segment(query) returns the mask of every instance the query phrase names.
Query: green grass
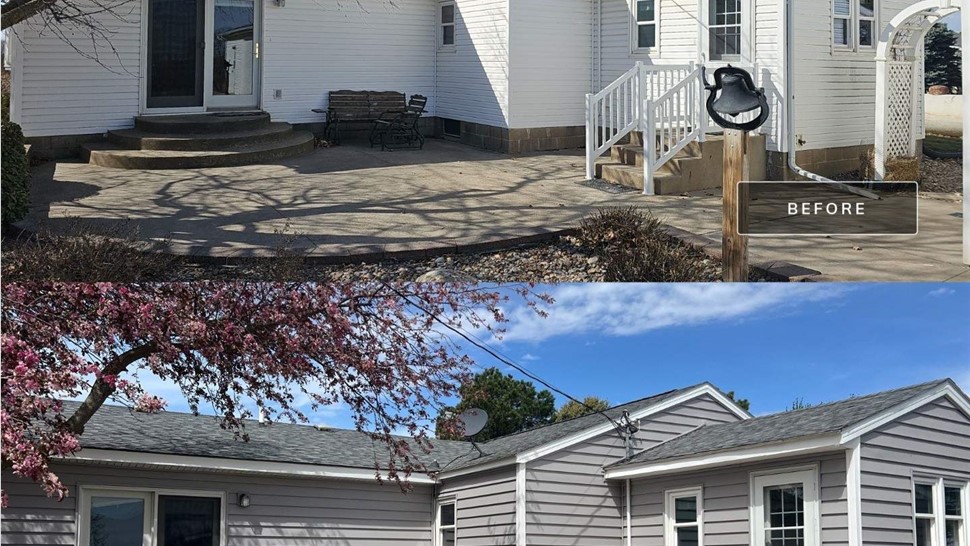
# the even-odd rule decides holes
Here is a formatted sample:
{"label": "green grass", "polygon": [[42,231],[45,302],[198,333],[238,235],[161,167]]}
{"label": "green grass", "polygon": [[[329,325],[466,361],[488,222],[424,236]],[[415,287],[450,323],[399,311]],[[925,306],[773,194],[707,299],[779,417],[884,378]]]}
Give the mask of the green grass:
{"label": "green grass", "polygon": [[962,149],[962,139],[958,138],[927,134],[924,141],[924,145],[938,152],[960,152]]}

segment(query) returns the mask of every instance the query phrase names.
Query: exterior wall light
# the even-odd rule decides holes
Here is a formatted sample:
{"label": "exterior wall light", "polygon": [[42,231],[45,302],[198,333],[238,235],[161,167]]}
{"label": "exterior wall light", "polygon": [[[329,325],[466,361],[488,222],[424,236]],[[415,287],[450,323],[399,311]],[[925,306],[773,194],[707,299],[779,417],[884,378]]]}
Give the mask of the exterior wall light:
{"label": "exterior wall light", "polygon": [[243,508],[247,508],[251,505],[251,500],[249,495],[245,493],[240,493],[238,496],[238,505]]}

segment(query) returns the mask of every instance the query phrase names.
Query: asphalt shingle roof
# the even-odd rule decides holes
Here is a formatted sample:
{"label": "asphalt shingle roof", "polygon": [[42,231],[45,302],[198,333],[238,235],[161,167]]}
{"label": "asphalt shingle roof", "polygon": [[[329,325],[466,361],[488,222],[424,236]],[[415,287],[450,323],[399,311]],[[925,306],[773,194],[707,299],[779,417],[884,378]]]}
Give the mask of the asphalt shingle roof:
{"label": "asphalt shingle roof", "polygon": [[[221,428],[218,417],[172,412],[149,414],[133,412],[124,407],[105,405],[90,420],[81,439],[83,447],[88,448],[247,460],[313,464],[370,469],[387,451],[382,443],[354,430],[332,429],[319,430],[313,426],[284,423],[261,425],[255,421],[246,421],[245,429],[249,436],[249,442],[234,438],[232,433]],[[500,460],[606,423],[602,415],[592,414],[477,443],[481,453],[467,441],[432,440],[435,450],[429,455],[417,452],[420,460],[427,464],[436,459],[442,471],[461,469]],[[662,402],[700,386],[696,385],[659,394],[613,407],[605,411],[612,419],[619,419],[624,411],[635,412]],[[68,412],[73,403],[66,402]]]}
{"label": "asphalt shingle roof", "polygon": [[[264,426],[253,420],[245,421],[245,430],[249,437],[249,442],[234,438],[233,433],[221,428],[219,417],[172,412],[150,414],[134,412],[125,407],[104,405],[98,410],[86,426],[81,438],[82,447],[88,448],[260,461],[299,463],[373,469],[375,460],[386,460],[387,448],[382,442],[373,440],[366,434],[354,430],[334,429],[319,430],[313,426],[287,423],[274,423]],[[423,463],[435,458],[452,458],[465,453],[470,446],[465,442],[434,440],[434,452],[429,456],[415,449],[417,456]],[[70,411],[69,403],[65,403],[66,410]]]}
{"label": "asphalt shingle roof", "polygon": [[950,380],[944,379],[792,411],[763,416],[739,422],[705,425],[608,466],[608,468],[679,458],[795,439],[837,432],[892,408],[924,393],[937,388]]}

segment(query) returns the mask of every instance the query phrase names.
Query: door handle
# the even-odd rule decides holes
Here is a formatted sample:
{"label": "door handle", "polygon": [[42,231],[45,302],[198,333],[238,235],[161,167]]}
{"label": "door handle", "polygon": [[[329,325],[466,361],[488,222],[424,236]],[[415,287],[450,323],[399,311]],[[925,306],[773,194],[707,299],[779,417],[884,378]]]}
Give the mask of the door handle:
{"label": "door handle", "polygon": [[254,56],[257,60],[259,57],[259,42],[255,42],[254,47]]}

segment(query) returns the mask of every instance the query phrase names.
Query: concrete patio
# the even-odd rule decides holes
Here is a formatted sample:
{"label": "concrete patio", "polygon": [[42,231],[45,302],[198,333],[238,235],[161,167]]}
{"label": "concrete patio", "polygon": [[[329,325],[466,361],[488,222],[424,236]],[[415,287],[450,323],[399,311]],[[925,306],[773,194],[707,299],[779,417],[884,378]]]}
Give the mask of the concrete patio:
{"label": "concrete patio", "polygon": [[[715,192],[694,196],[645,197],[634,191],[610,192],[583,184],[583,156],[579,151],[512,157],[480,151],[459,144],[432,140],[423,151],[382,152],[352,145],[321,149],[305,156],[264,165],[190,170],[141,171],[104,168],[78,162],[47,163],[35,168],[33,176],[33,208],[23,228],[62,233],[76,228],[106,233],[134,227],[142,238],[166,242],[173,253],[221,257],[274,256],[284,247],[303,250],[313,256],[324,257],[446,249],[538,235],[577,226],[583,216],[603,206],[635,206],[649,209],[671,226],[719,240],[720,201]],[[970,280],[970,269],[961,263],[961,204],[952,197],[920,200],[920,235],[907,238],[779,238],[750,240],[751,262],[785,261],[821,271],[825,278],[841,280]]]}

